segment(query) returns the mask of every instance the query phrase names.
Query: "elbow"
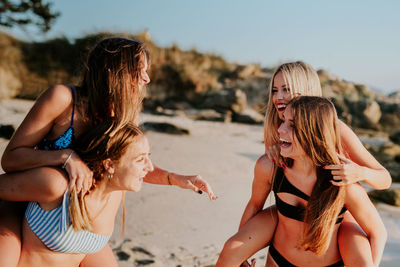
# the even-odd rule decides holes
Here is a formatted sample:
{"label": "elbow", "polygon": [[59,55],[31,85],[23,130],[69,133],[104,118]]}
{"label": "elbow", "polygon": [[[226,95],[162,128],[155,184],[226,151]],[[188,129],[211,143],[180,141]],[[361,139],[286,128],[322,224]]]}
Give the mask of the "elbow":
{"label": "elbow", "polygon": [[38,168],[38,173],[39,171],[42,178],[43,176],[42,196],[46,202],[50,202],[56,200],[65,193],[68,185],[68,179],[63,171],[56,168],[51,168],[46,167],[42,168]]}
{"label": "elbow", "polygon": [[391,175],[387,169],[384,169],[386,178],[385,177],[385,181],[384,188],[381,189],[389,189],[392,183],[392,179]]}
{"label": "elbow", "polygon": [[8,173],[9,172],[15,171],[13,162],[15,162],[8,154],[8,152],[4,152],[4,153],[1,160],[1,166],[4,172]]}

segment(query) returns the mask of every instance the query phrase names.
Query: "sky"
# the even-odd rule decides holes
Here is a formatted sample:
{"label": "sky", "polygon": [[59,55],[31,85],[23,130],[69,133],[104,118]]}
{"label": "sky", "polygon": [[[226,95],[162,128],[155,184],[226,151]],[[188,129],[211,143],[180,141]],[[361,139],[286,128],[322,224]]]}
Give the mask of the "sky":
{"label": "sky", "polygon": [[279,1],[261,0],[116,0],[53,0],[53,9],[61,13],[51,30],[45,36],[30,28],[24,32],[17,28],[8,30],[19,38],[40,41],[46,39],[63,36],[73,39],[93,32],[104,31],[136,33],[147,30],[156,44],[162,46],[170,46],[175,43],[185,50],[195,48],[201,52],[211,52],[222,56],[229,61],[242,64],[257,63],[264,67],[273,67],[280,63],[297,60],[302,60],[310,64],[316,69],[323,68],[342,79],[365,84],[372,88],[386,93],[400,89],[400,1],[394,0],[339,0],[335,1],[315,0],[283,0]]}

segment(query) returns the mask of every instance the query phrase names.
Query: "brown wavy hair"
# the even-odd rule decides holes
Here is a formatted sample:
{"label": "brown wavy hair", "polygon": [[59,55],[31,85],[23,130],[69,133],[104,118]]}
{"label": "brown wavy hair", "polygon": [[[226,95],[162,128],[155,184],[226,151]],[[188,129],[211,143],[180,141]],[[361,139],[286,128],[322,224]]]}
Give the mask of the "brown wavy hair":
{"label": "brown wavy hair", "polygon": [[[117,123],[111,120],[100,123],[83,135],[77,139],[75,150],[81,158],[93,172],[93,176],[96,182],[105,179],[106,171],[103,164],[103,160],[110,159],[116,162],[124,155],[129,145],[136,141],[139,136],[143,135],[140,129],[133,123],[129,123],[116,131],[112,131],[113,134],[107,133],[108,129],[113,129]],[[69,208],[72,224],[75,231],[91,229],[91,224],[84,199],[84,195],[81,193],[77,194],[74,189],[70,194],[70,201]],[[123,211],[123,222],[125,216]]]}
{"label": "brown wavy hair", "polygon": [[292,97],[300,95],[318,96],[322,96],[322,91],[320,82],[317,72],[308,64],[301,61],[296,61],[282,64],[276,68],[270,81],[269,88],[269,98],[264,123],[264,140],[266,149],[269,146],[279,143],[278,126],[279,128],[280,120],[278,114],[272,100],[272,90],[275,76],[279,73],[282,73],[286,83],[289,86]]}
{"label": "brown wavy hair", "polygon": [[344,204],[344,194],[343,187],[334,186],[329,182],[332,177],[330,171],[324,170],[322,166],[333,164],[341,164],[337,153],[342,153],[337,114],[334,105],[327,98],[308,96],[301,96],[293,99],[289,104],[294,113],[294,131],[299,142],[305,152],[312,161],[316,167],[317,180],[314,186],[306,208],[304,221],[305,225],[302,239],[299,244],[301,248],[312,251],[318,255],[323,254],[327,249],[329,245],[337,218]]}
{"label": "brown wavy hair", "polygon": [[85,107],[81,114],[87,114],[87,120],[94,124],[107,120],[111,117],[117,122],[114,128],[109,130],[116,131],[123,127],[128,123],[137,122],[138,115],[140,111],[144,93],[139,86],[139,82],[141,78],[141,72],[145,65],[145,59],[150,66],[150,57],[144,43],[138,41],[122,38],[113,37],[105,39],[99,42],[89,54],[85,67],[81,84],[77,89],[78,96],[78,100],[87,101],[87,103],[80,103],[79,107]]}

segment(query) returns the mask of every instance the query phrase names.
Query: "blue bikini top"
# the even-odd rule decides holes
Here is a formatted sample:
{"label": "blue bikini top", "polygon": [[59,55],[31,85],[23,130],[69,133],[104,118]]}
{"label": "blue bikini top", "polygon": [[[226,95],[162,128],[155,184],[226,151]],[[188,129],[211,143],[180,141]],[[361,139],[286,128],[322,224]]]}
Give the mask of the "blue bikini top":
{"label": "blue bikini top", "polygon": [[[299,221],[304,221],[304,217],[306,208],[300,205],[294,206],[287,203],[280,198],[278,194],[282,192],[289,193],[298,197],[304,200],[308,201],[310,197],[306,194],[293,185],[285,176],[282,168],[278,168],[276,174],[275,180],[273,185],[273,189],[276,202],[277,209],[283,216]],[[338,216],[341,216],[347,209],[343,207]],[[343,217],[338,217],[336,223],[340,223],[343,219]]]}
{"label": "blue bikini top", "polygon": [[73,144],[75,140],[73,124],[74,113],[75,103],[75,95],[73,87],[69,87],[71,91],[73,98],[73,106],[71,118],[71,122],[69,127],[62,135],[55,139],[49,140],[45,138],[38,143],[36,147],[41,150],[60,150],[72,147]]}

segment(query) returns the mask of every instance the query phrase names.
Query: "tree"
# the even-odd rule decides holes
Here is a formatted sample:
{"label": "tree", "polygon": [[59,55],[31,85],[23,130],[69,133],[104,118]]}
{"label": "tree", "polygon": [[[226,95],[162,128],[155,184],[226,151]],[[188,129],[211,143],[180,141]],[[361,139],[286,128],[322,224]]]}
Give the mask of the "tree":
{"label": "tree", "polygon": [[51,10],[51,3],[45,3],[41,0],[23,0],[19,1],[5,0],[0,0],[0,25],[7,27],[21,26],[23,27],[27,25],[32,24],[38,26],[42,32],[47,32],[51,27],[55,20],[61,13]]}

